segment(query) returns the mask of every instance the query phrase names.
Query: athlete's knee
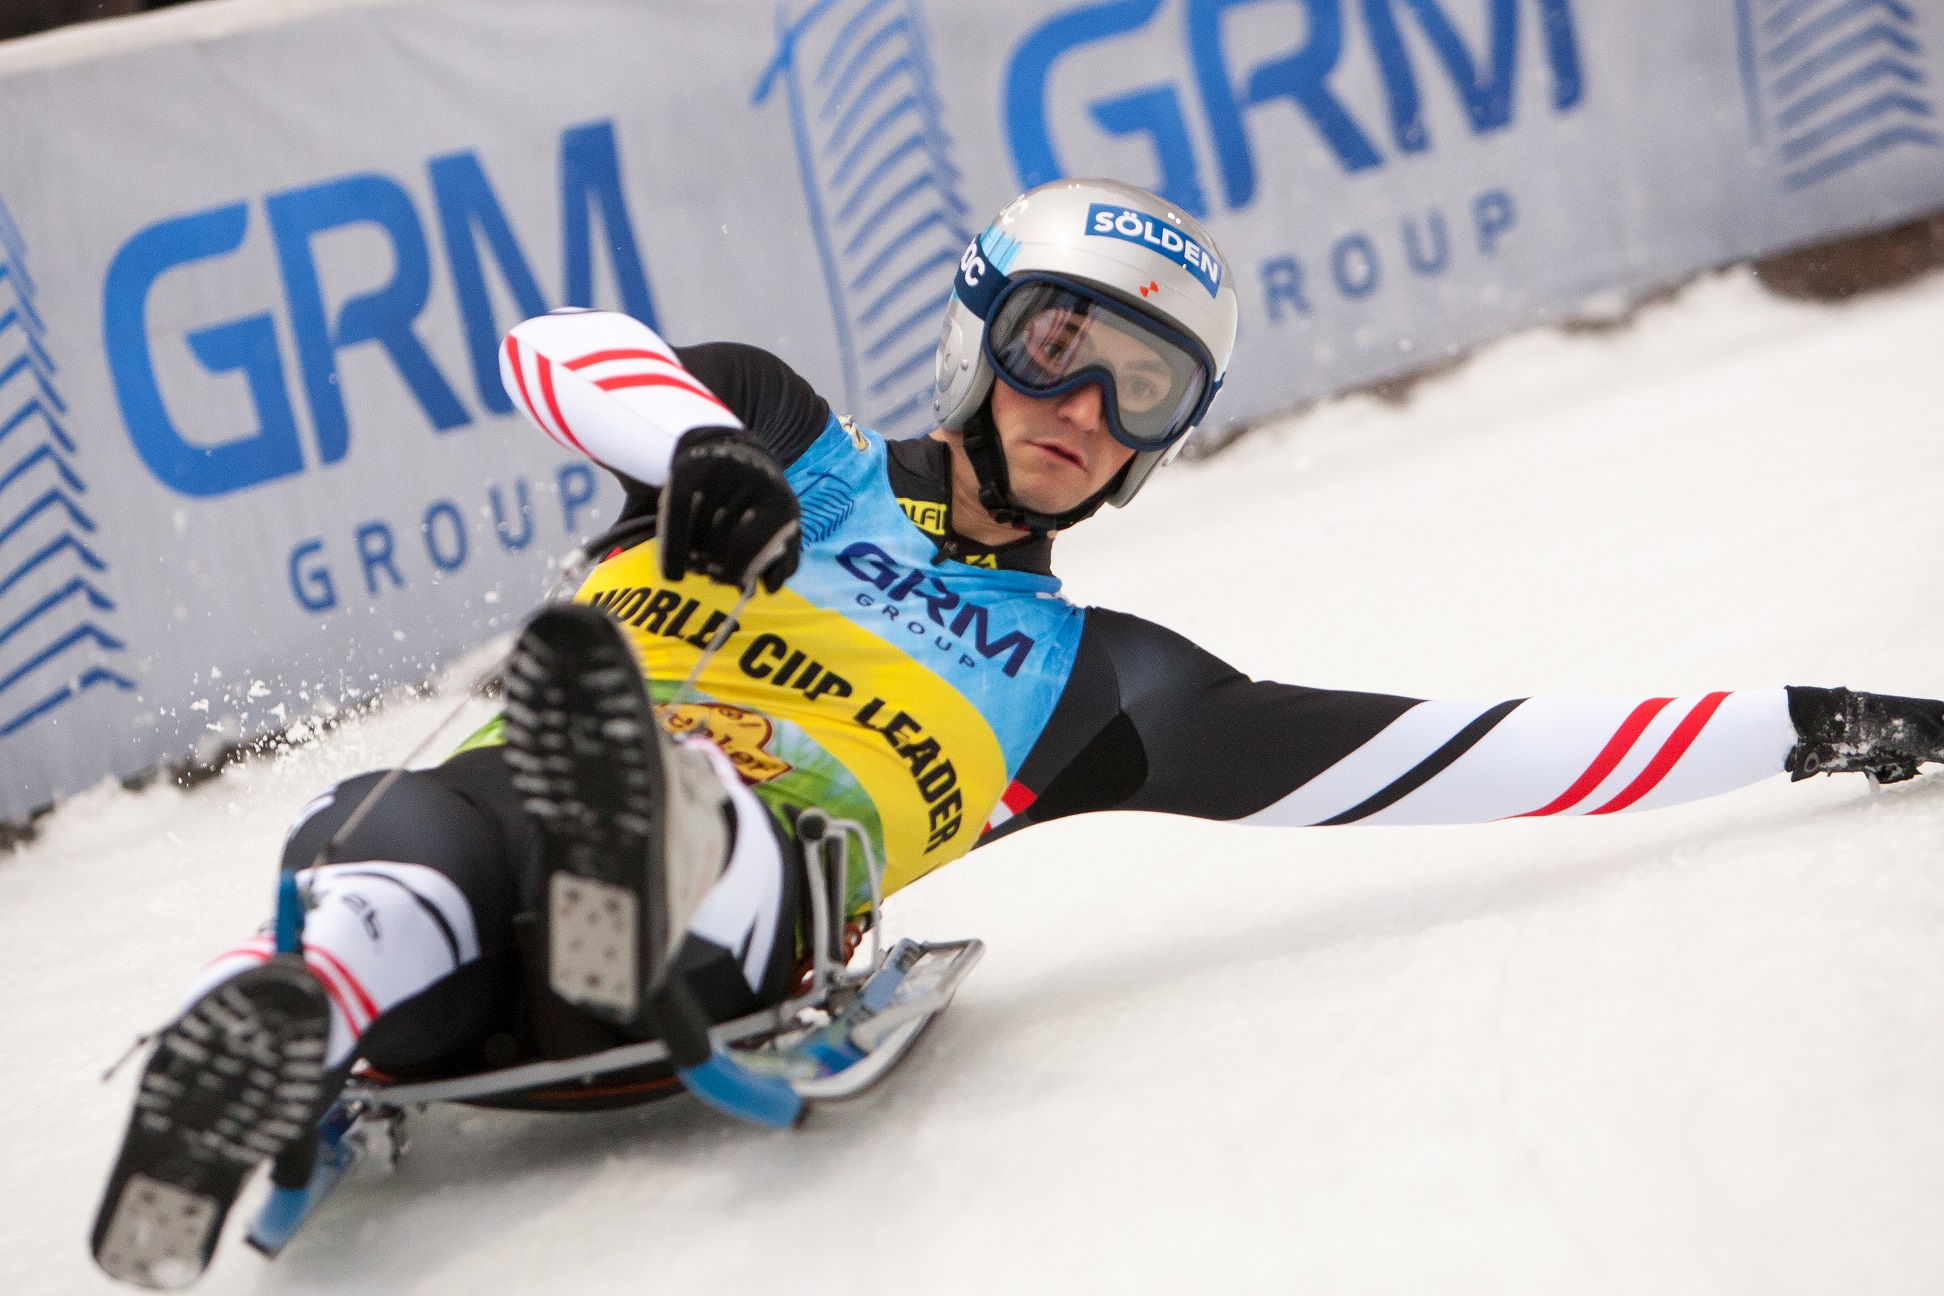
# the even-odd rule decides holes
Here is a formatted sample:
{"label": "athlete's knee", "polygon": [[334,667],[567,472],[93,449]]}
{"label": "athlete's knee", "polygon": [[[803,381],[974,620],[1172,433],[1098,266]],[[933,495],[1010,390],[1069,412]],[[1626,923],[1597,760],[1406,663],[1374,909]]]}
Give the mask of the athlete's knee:
{"label": "athlete's knee", "polygon": [[[389,1012],[482,961],[479,929],[465,896],[443,875],[423,865],[380,861],[367,861],[300,870],[296,876],[307,903],[300,933],[301,956],[330,1003],[330,1026],[327,1063],[335,1067],[350,1058],[364,1035]],[[276,954],[275,940],[268,929],[212,959],[191,987],[184,1004],[193,1003],[217,985]]]}
{"label": "athlete's knee", "polygon": [[306,805],[288,832],[284,852],[284,871],[295,871],[318,863],[318,856],[355,815],[359,818],[353,829],[331,847],[327,862],[333,863],[377,859],[417,863],[448,873],[474,860],[501,852],[497,832],[477,808],[426,772],[406,771],[381,790],[387,772],[377,771],[350,778]]}
{"label": "athlete's knee", "polygon": [[385,1014],[481,960],[479,930],[465,896],[442,874],[424,865],[386,861],[361,861],[303,870],[296,875],[309,900],[302,931],[302,955],[332,1004],[331,1058],[340,1059]]}
{"label": "athlete's knee", "polygon": [[[439,875],[469,906],[485,952],[494,955],[511,947],[510,925],[517,910],[517,862],[510,858],[501,829],[469,799],[444,784],[433,771],[411,771],[380,788],[384,772],[368,773],[344,782],[306,806],[286,839],[282,870],[295,874],[322,864],[332,866],[376,861],[392,865],[415,865]],[[354,815],[359,817],[348,834],[343,831]]]}

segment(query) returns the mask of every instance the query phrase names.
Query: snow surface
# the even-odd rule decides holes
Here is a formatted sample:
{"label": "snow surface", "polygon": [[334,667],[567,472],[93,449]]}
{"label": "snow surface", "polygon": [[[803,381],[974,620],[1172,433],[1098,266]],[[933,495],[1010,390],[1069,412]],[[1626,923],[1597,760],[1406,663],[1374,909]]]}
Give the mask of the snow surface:
{"label": "snow surface", "polygon": [[[736,1127],[683,1099],[612,1115],[564,1117],[437,1109],[415,1119],[400,1168],[367,1167],[274,1266],[239,1244],[247,1196],[201,1292],[1301,1291],[1307,1293],[1932,1293],[1944,1287],[1944,778],[1873,791],[1861,780],[1778,779],[1715,801],[1651,814],[1454,828],[1242,829],[1148,816],[1103,816],[1041,828],[974,855],[892,900],[894,932],[986,938],[989,954],[947,1014],[883,1091],[784,1135]],[[1059,544],[1071,595],[1165,621],[1261,677],[1457,698],[1495,699],[1544,691],[1681,692],[1799,682],[1941,696],[1944,277],[1844,308],[1785,305],[1734,273],[1702,283],[1617,334],[1513,338],[1399,407],[1347,400],[1161,477],[1135,510],[1107,515]],[[34,846],[0,861],[0,969],[9,1035],[0,1070],[0,1292],[108,1291],[84,1250],[95,1199],[124,1121],[136,1069],[96,1082],[130,1038],[166,1015],[198,966],[266,913],[282,825],[329,780],[400,757],[449,701],[398,704],[280,761],[248,765],[196,791],[97,789],[62,806]]]}

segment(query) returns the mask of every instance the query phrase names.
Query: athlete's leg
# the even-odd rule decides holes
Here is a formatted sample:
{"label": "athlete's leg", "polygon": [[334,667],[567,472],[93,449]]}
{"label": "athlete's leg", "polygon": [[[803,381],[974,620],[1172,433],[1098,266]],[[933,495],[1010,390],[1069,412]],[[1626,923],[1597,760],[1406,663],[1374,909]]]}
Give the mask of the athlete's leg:
{"label": "athlete's leg", "polygon": [[[303,958],[331,1002],[331,1027],[327,1064],[341,1071],[356,1053],[386,1071],[422,1066],[477,1049],[487,1036],[510,1020],[515,971],[512,926],[518,903],[517,866],[499,824],[433,771],[409,772],[397,779],[324,863],[316,864],[321,848],[370,794],[383,775],[375,772],[345,782],[308,805],[286,840],[282,871],[295,874],[310,903],[303,926]],[[242,969],[266,961],[273,951],[266,931],[214,959],[190,989],[191,1002]]]}
{"label": "athlete's leg", "polygon": [[737,775],[729,759],[715,745],[687,739],[704,753],[728,797],[735,820],[727,866],[690,921],[677,964],[699,1003],[714,1021],[726,1020],[781,1001],[793,987],[796,961],[795,931],[803,880],[792,846],[773,817]]}
{"label": "athlete's leg", "polygon": [[511,925],[516,888],[497,826],[465,798],[416,772],[398,779],[327,863],[313,865],[320,848],[382,776],[357,778],[313,802],[286,843],[284,865],[311,893],[299,953],[277,954],[267,933],[216,958],[198,978],[182,1011],[161,1032],[141,1078],[137,1101],[97,1217],[92,1243],[98,1260],[114,1276],[149,1286],[182,1286],[205,1266],[228,1210],[254,1166],[274,1157],[278,1183],[293,1188],[309,1180],[315,1147],[315,1120],[334,1097],[355,1054],[417,1066],[477,1047],[512,997]]}
{"label": "athlete's leg", "polygon": [[[535,819],[543,881],[536,899],[545,953],[543,976],[554,997],[633,1035],[661,1028],[649,993],[678,965],[692,989],[698,980],[724,993],[701,996],[704,1014],[718,1018],[788,993],[787,969],[777,975],[776,964],[793,955],[795,906],[788,903],[791,874],[775,823],[712,744],[662,733],[632,651],[615,623],[598,609],[563,605],[541,613],[525,629],[509,661],[506,677],[506,758],[525,810]],[[663,1003],[686,1013],[679,996]]]}
{"label": "athlete's leg", "polygon": [[[678,961],[698,999],[715,1020],[725,1020],[782,1000],[794,985],[796,960],[795,925],[801,902],[801,867],[786,833],[735,774],[732,764],[712,745],[703,747],[733,811],[727,867],[690,922]],[[534,819],[527,814],[504,758],[504,748],[490,746],[459,755],[427,774],[463,797],[498,827],[510,875],[517,879],[519,912],[532,913],[542,902],[538,832]]]}

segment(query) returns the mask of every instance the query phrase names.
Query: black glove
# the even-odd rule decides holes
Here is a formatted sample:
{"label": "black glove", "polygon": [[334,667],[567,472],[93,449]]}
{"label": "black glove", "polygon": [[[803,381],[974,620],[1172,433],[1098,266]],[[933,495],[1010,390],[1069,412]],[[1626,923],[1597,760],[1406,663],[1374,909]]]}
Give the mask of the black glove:
{"label": "black glove", "polygon": [[1791,718],[1799,736],[1784,765],[1795,782],[1817,773],[1866,772],[1881,784],[1914,778],[1923,762],[1944,762],[1944,701],[1871,694],[1848,690],[1793,687],[1787,689]]}
{"label": "black glove", "polygon": [[691,570],[742,589],[759,576],[765,589],[774,593],[797,569],[800,556],[800,519],[798,502],[779,465],[768,452],[735,429],[693,428],[679,440],[661,496],[658,523],[663,575],[672,582]]}

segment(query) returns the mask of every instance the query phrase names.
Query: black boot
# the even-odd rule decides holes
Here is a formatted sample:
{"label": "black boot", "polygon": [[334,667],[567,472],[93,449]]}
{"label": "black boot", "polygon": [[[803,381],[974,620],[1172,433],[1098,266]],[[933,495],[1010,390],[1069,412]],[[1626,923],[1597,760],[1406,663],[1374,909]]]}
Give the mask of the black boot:
{"label": "black boot", "polygon": [[228,1211],[256,1164],[280,1156],[292,1143],[310,1139],[322,1086],[329,1027],[328,1000],[300,957],[282,954],[215,987],[162,1032],[142,1076],[134,1111],[95,1222],[91,1245],[98,1264],[112,1277],[142,1286],[165,1289],[187,1286],[206,1268]]}
{"label": "black boot", "polygon": [[1855,692],[1844,688],[1829,689],[1792,687],[1787,690],[1791,717],[1800,738],[1787,757],[1786,770],[1798,781],[1818,773],[1865,772],[1881,784],[1915,778],[1923,762],[1944,762],[1944,701]]}
{"label": "black boot", "polygon": [[731,821],[728,798],[704,755],[672,744],[660,731],[636,659],[618,626],[602,612],[581,604],[545,609],[523,631],[506,674],[507,764],[540,833],[544,885],[541,910],[550,984],[558,995],[588,1014],[631,1030],[652,1029],[643,1007],[669,968],[689,919],[726,864]]}

